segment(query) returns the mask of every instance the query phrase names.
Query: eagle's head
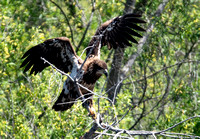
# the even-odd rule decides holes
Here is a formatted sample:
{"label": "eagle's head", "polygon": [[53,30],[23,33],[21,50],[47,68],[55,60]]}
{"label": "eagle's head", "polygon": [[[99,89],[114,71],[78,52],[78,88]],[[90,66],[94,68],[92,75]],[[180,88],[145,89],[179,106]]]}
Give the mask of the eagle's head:
{"label": "eagle's head", "polygon": [[103,61],[97,58],[93,58],[89,59],[85,64],[84,67],[84,72],[85,70],[83,77],[85,81],[92,83],[95,83],[104,73],[107,77],[108,73],[107,68],[107,64]]}
{"label": "eagle's head", "polygon": [[106,75],[107,78],[108,74],[107,65],[104,61],[97,59],[99,60],[94,61],[93,68],[93,73],[94,71],[96,75],[99,76],[104,75],[102,74]]}

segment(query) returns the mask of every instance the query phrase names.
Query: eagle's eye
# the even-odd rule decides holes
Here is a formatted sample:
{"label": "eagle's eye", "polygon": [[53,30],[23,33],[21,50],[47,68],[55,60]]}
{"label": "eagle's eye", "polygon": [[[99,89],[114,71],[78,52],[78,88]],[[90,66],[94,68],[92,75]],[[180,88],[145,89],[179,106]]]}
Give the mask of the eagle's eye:
{"label": "eagle's eye", "polygon": [[104,69],[98,65],[96,65],[96,69],[97,71],[102,70]]}

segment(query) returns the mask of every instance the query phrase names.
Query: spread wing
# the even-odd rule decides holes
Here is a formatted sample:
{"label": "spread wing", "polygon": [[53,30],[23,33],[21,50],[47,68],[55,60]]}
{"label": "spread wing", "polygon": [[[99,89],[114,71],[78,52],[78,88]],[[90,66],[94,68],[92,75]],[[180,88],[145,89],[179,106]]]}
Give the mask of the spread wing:
{"label": "spread wing", "polygon": [[101,27],[98,28],[94,36],[90,42],[89,45],[89,47],[91,48],[87,49],[87,54],[91,51],[89,50],[93,51],[90,53],[97,56],[101,53],[99,53],[100,49],[99,50],[99,45],[101,45],[101,47],[107,45],[108,47],[108,49],[114,48],[115,49],[119,47],[123,48],[127,46],[132,46],[130,42],[137,43],[138,43],[134,37],[138,37],[141,38],[142,36],[138,33],[136,32],[141,31],[146,31],[141,27],[136,24],[145,23],[147,23],[141,19],[140,20],[141,15],[129,14],[125,14],[127,15],[117,17],[110,20],[102,24]]}
{"label": "spread wing", "polygon": [[66,73],[71,71],[75,63],[78,63],[74,60],[78,60],[78,58],[68,38],[64,37],[60,37],[58,38],[50,39],[45,41],[42,43],[35,46],[30,49],[23,55],[22,59],[24,59],[24,60],[20,67],[24,67],[25,66],[24,72],[29,71],[27,70],[31,69],[30,74],[34,73],[35,74],[42,71],[45,68],[49,66],[49,64],[44,62],[41,58],[41,57],[45,59],[57,67],[57,68]]}

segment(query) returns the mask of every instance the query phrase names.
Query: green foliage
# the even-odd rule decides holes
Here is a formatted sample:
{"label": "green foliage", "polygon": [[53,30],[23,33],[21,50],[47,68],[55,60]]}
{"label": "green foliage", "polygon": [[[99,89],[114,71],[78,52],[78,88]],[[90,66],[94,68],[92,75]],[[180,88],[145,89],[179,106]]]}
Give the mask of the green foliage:
{"label": "green foliage", "polygon": [[[131,104],[136,104],[141,98],[142,93],[143,95],[144,82],[134,82],[135,80],[140,79],[144,76],[144,67],[146,70],[145,76],[150,75],[155,72],[181,61],[193,45],[196,44],[187,60],[199,61],[200,54],[198,53],[199,49],[199,28],[200,30],[199,17],[200,12],[197,6],[198,2],[194,1],[191,1],[185,4],[181,1],[171,1],[166,7],[165,11],[160,18],[152,16],[152,22],[155,22],[155,26],[145,47],[141,56],[133,66],[133,73],[130,78],[124,86],[125,91],[123,90],[127,97],[128,92],[132,95],[133,103]],[[199,100],[199,85],[200,81],[197,74],[199,74],[199,64],[186,63],[181,66],[176,77],[174,74],[177,69],[177,65],[157,74],[151,78],[147,78],[147,88],[145,94],[144,102],[137,108],[134,109],[127,118],[134,117],[135,121],[136,122],[141,114],[145,103],[146,109],[145,113],[152,112],[148,116],[144,116],[136,128],[144,130],[157,129],[165,129],[191,116],[200,114],[198,109],[200,105]],[[199,119],[196,119],[185,123],[175,128],[172,132],[194,133],[195,135],[199,135],[197,128]],[[173,85],[168,86],[171,90],[165,95],[167,84],[167,76],[170,76]],[[124,104],[126,101],[118,102],[120,106],[128,105],[128,103]],[[147,14],[151,9],[147,9]],[[123,98],[118,95],[120,100]],[[128,54],[132,52],[128,50]],[[181,55],[177,54],[181,51]],[[130,86],[132,82],[134,86]],[[129,125],[129,120],[126,121]],[[162,99],[164,95],[166,98]],[[157,103],[161,100],[161,103]],[[141,125],[144,128],[140,128]]]}
{"label": "green foliage", "polygon": [[[83,109],[80,102],[73,106],[73,109],[60,113],[51,110],[52,105],[62,89],[62,83],[66,78],[61,75],[51,68],[46,69],[41,73],[35,76],[24,73],[19,67],[22,61],[21,58],[25,51],[37,44],[42,42],[46,39],[61,36],[65,36],[73,38],[65,18],[57,7],[49,1],[29,0],[20,0],[16,1],[0,0],[0,7],[0,80],[0,137],[3,138],[77,138],[89,130],[93,122],[91,118],[87,116],[87,111]],[[174,71],[177,69],[177,65],[167,69],[146,80],[147,86],[143,101],[136,106],[143,94],[145,84],[144,80],[140,82],[134,81],[143,78],[144,74],[149,75],[161,69],[165,66],[169,66],[181,61],[190,49],[200,38],[200,10],[198,1],[192,0],[173,0],[167,4],[161,17],[157,17],[153,15],[161,1],[157,0],[148,3],[138,9],[143,10],[145,18],[155,24],[155,27],[150,35],[141,55],[137,60],[131,69],[129,77],[124,81],[121,89],[121,93],[116,97],[117,101],[115,105],[111,105],[107,98],[107,94],[103,91],[103,96],[100,100],[100,112],[104,119],[108,124],[112,124],[116,118],[121,119],[128,109],[133,108],[119,124],[120,128],[128,129],[137,121],[144,108],[146,113],[135,127],[135,129],[146,130],[161,130],[169,127],[191,116],[199,115],[200,101],[200,86],[199,71],[200,49],[199,44],[195,46],[187,60],[199,61],[192,63],[184,63],[180,68],[176,77],[173,78]],[[74,45],[77,46],[82,37],[84,31],[89,20],[92,8],[90,1],[80,0],[81,9],[77,7],[75,2],[63,1],[56,1],[62,8],[66,14],[73,31]],[[117,0],[109,1],[105,1],[96,0],[96,8],[93,21],[78,54],[80,55],[89,42],[90,38],[95,32],[100,23],[123,13],[124,6],[123,2]],[[173,132],[191,133],[195,135],[200,135],[200,119],[193,119],[173,129]],[[159,103],[165,93],[168,73],[173,79],[173,83],[167,96]],[[136,47],[126,48],[123,64],[126,63],[129,58],[137,49]],[[102,77],[98,82],[94,91],[100,95],[101,89],[104,83],[105,77]],[[102,59],[106,59],[108,51],[105,46],[102,50]],[[38,118],[47,106],[46,114],[40,119]],[[96,107],[97,109],[97,96],[95,96]],[[82,20],[84,14],[86,21]],[[137,0],[138,4],[143,0]],[[182,54],[177,56],[178,51]],[[108,63],[112,63],[111,59]],[[143,70],[146,69],[146,74]]]}

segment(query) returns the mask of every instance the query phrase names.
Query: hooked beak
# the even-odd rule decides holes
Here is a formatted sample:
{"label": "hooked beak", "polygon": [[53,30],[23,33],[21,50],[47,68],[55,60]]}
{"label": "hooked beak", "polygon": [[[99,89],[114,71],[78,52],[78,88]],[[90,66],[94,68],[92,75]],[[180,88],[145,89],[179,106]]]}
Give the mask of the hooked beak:
{"label": "hooked beak", "polygon": [[109,70],[105,69],[104,72],[103,72],[106,77],[108,76],[108,71]]}

